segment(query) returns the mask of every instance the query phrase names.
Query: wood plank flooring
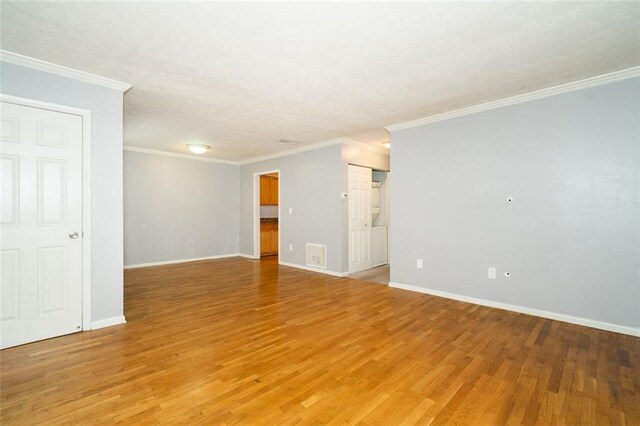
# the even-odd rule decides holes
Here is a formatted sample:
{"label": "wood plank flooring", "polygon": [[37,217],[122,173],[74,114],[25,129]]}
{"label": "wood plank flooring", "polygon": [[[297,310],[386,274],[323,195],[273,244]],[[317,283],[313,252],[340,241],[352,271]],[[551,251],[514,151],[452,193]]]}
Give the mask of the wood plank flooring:
{"label": "wood plank flooring", "polygon": [[154,424],[159,423],[182,424],[455,424],[480,425],[501,424],[640,425],[640,339],[559,322],[414,293],[349,279],[344,279],[278,266],[275,259],[259,261],[236,258],[126,271],[125,276],[125,325],[52,339],[1,351],[1,424]]}

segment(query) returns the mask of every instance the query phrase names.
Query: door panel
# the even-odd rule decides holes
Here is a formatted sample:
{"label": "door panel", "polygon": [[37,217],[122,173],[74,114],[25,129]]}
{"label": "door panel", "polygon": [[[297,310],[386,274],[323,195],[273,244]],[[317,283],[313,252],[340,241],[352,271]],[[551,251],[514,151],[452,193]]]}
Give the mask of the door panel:
{"label": "door panel", "polygon": [[[0,173],[0,244],[1,262],[0,285],[2,297],[0,317],[1,344],[3,348],[79,331],[82,323],[82,118],[76,115],[2,102]],[[69,238],[74,232],[78,233],[76,238]]]}
{"label": "door panel", "polygon": [[1,310],[0,321],[17,320],[19,311],[19,273],[19,250],[2,250],[0,253],[0,266],[1,294],[2,298],[1,302]]}
{"label": "door panel", "polygon": [[275,253],[274,254],[278,253],[278,229],[276,225],[275,227],[273,227],[270,233],[270,243],[271,253]]}
{"label": "door panel", "polygon": [[266,224],[261,224],[260,228],[260,251],[261,255],[263,255],[269,252],[270,246],[270,232]]}
{"label": "door panel", "polygon": [[47,159],[39,158],[38,163],[38,221],[40,226],[61,225],[65,225],[65,220],[66,216],[65,212],[67,203],[66,198],[66,160]]}
{"label": "door panel", "polygon": [[0,155],[0,222],[1,226],[17,226],[19,222],[19,156]]}
{"label": "door panel", "polygon": [[278,178],[276,177],[270,177],[269,179],[270,197],[270,205],[278,205],[279,203],[278,182]]}
{"label": "door panel", "polygon": [[269,205],[270,201],[270,192],[269,177],[267,176],[260,176],[260,205]]}
{"label": "door panel", "polygon": [[372,170],[364,167],[349,165],[348,174],[349,200],[349,251],[350,255],[349,272],[352,273],[371,268],[371,184]]}

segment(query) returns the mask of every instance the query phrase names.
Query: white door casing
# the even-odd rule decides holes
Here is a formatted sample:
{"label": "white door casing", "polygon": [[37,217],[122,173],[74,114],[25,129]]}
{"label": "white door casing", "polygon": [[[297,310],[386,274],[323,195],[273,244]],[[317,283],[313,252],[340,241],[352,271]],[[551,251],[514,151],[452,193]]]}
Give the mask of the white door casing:
{"label": "white door casing", "polygon": [[371,198],[372,169],[363,167],[351,165],[348,166],[349,209],[349,273],[354,273],[371,268]]}
{"label": "white door casing", "polygon": [[3,348],[83,330],[83,116],[46,109],[2,101],[1,108],[0,177],[0,333],[0,346]]}

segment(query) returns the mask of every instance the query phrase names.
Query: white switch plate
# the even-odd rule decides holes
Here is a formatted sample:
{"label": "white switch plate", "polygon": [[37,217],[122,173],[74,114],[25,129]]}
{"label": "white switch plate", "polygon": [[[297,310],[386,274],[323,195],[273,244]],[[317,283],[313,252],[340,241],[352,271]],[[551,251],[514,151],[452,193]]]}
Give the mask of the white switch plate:
{"label": "white switch plate", "polygon": [[491,279],[496,279],[497,273],[497,272],[496,268],[492,267],[489,267],[488,270],[488,278]]}
{"label": "white switch plate", "polygon": [[293,208],[290,207],[289,210],[289,214],[293,214]]}
{"label": "white switch plate", "polygon": [[289,251],[293,251],[293,245],[291,244],[289,244]]}
{"label": "white switch plate", "polygon": [[423,259],[417,259],[416,262],[416,267],[422,269],[423,267]]}

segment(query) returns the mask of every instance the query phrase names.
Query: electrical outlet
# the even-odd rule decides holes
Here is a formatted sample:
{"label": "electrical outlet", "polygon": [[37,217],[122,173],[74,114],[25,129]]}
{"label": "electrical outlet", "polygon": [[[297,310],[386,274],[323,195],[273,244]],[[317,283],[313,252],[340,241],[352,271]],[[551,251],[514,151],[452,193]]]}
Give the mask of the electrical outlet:
{"label": "electrical outlet", "polygon": [[423,259],[417,259],[416,262],[416,267],[422,269],[423,267]]}
{"label": "electrical outlet", "polygon": [[289,207],[288,211],[290,215],[293,214],[293,208],[291,207]]}
{"label": "electrical outlet", "polygon": [[289,251],[293,251],[293,245],[291,244],[289,244]]}
{"label": "electrical outlet", "polygon": [[194,243],[193,240],[194,239],[189,238],[186,243],[186,247],[188,248],[192,248]]}
{"label": "electrical outlet", "polygon": [[496,279],[497,273],[497,269],[493,267],[489,267],[488,270],[488,278],[491,279]]}

